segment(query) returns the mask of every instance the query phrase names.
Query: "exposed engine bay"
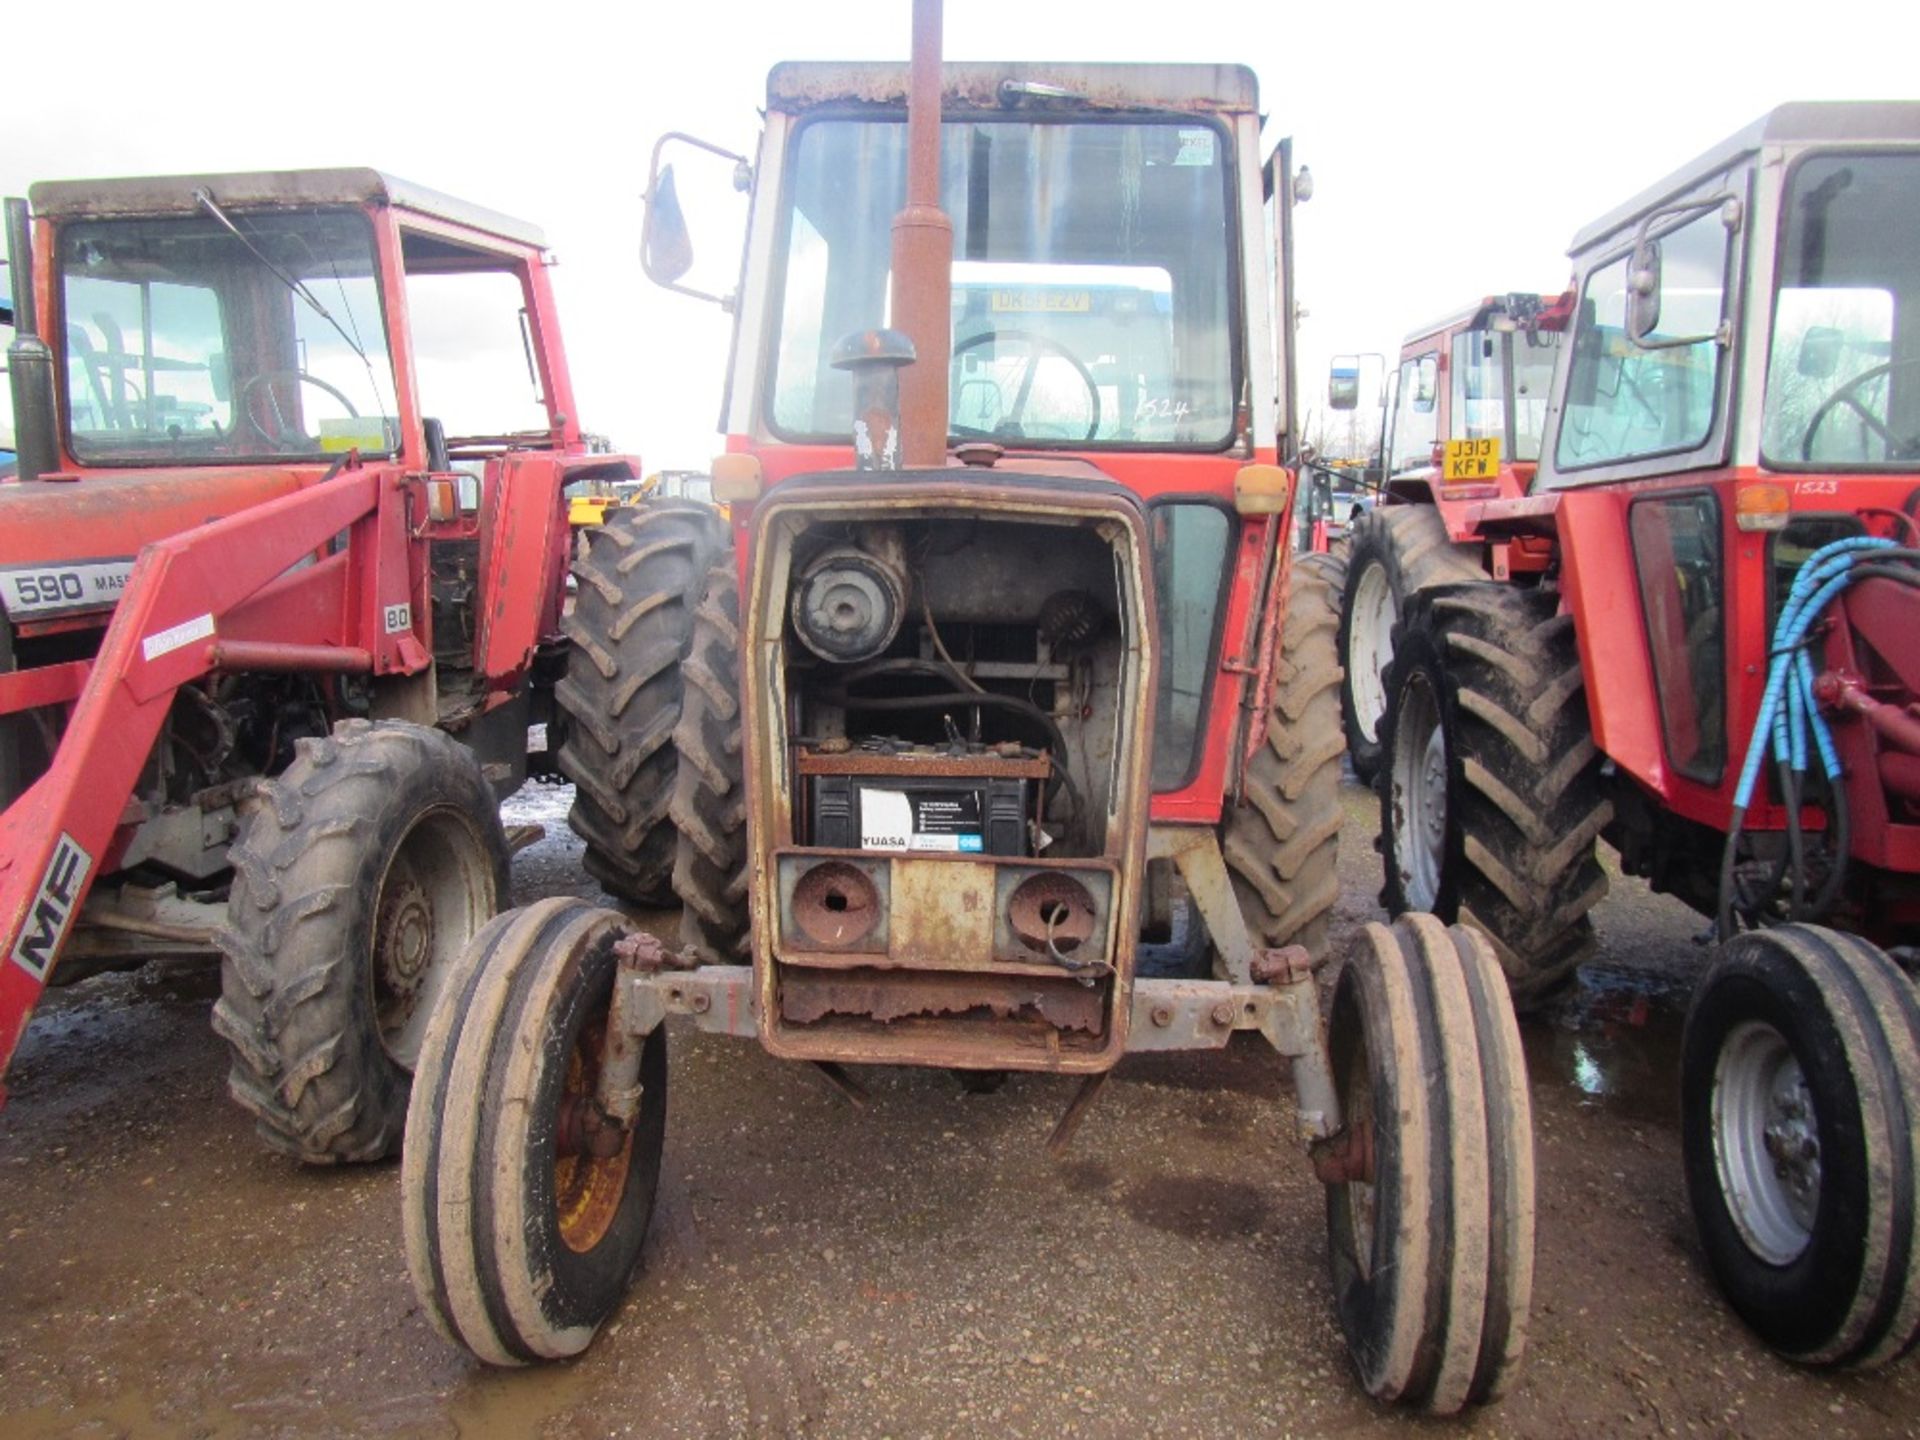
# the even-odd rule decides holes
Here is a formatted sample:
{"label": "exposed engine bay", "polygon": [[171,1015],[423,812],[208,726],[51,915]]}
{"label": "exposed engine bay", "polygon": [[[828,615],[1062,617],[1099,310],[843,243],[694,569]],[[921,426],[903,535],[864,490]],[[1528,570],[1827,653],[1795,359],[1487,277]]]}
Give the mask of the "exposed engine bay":
{"label": "exposed engine bay", "polygon": [[1059,858],[1100,855],[1111,786],[1122,637],[1111,547],[1090,529],[955,519],[824,528],[795,549],[788,676],[789,732],[796,754],[801,844],[873,851],[942,852]]}
{"label": "exposed engine bay", "polygon": [[1110,1040],[1112,980],[1130,952],[1128,826],[1121,817],[1141,801],[1147,722],[1135,538],[1128,527],[1097,515],[1047,517],[961,510],[878,518],[821,517],[776,528],[786,547],[763,623],[780,634],[771,686],[780,696],[779,786],[786,824],[774,826],[780,1015],[789,1024],[877,1023],[891,1029],[963,1014],[981,1019],[983,1045],[1027,1044],[1099,1054]]}

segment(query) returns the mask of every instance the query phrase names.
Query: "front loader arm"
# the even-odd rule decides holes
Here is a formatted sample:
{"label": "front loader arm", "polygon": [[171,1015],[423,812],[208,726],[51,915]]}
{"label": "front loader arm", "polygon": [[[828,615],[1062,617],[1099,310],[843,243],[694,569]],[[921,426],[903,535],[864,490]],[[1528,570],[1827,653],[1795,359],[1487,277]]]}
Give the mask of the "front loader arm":
{"label": "front loader arm", "polygon": [[[285,593],[289,571],[345,531],[359,533],[405,502],[390,471],[356,470],[147,547],[137,561],[91,668],[59,666],[56,687],[37,670],[0,675],[0,715],[78,694],[51,766],[0,818],[0,1081],[88,892],[112,846],[136,784],[179,688],[219,668],[407,670],[417,654],[380,617],[410,598],[404,548],[396,560],[389,546],[349,544],[349,554],[370,557],[359,573],[331,590],[346,602],[334,616],[285,617],[300,642],[236,637],[223,646],[223,625],[250,632],[248,602]],[[325,561],[305,569],[332,579],[335,569]]]}

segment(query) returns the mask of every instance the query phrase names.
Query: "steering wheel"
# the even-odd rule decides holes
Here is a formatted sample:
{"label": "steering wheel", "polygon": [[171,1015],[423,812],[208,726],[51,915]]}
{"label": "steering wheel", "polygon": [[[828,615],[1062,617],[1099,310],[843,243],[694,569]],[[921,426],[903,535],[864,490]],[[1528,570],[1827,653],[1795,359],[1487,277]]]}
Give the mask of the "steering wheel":
{"label": "steering wheel", "polygon": [[[1092,417],[1084,439],[1090,441],[1097,435],[1103,415],[1097,383],[1086,364],[1063,344],[1044,334],[1017,329],[989,329],[973,336],[953,348],[952,356],[955,363],[967,351],[998,341],[1023,341],[1030,347],[1032,352],[1023,371],[1011,406],[1002,417],[1001,427],[1018,425],[1026,407],[1042,353],[1051,352],[1068,362],[1078,374],[1090,397]],[[1023,431],[1019,437],[1009,437],[1000,426],[991,431],[955,424],[951,427],[955,434],[979,438],[1026,438]]]}
{"label": "steering wheel", "polygon": [[1904,370],[1920,368],[1920,357],[1887,362],[1864,371],[1843,384],[1824,400],[1810,419],[1803,437],[1800,456],[1803,462],[1811,462],[1814,437],[1830,414],[1843,404],[1854,412],[1865,425],[1882,440],[1887,449],[1887,459],[1903,458],[1914,448],[1915,440],[1911,438],[1904,443],[1898,441],[1885,423],[1870,412],[1855,393],[1870,381]]}
{"label": "steering wheel", "polygon": [[328,382],[308,373],[290,369],[263,371],[252,376],[243,383],[236,398],[237,407],[245,423],[269,445],[279,445],[296,436],[303,441],[310,438],[304,432],[293,429],[281,413],[277,398],[272,391],[268,391],[268,399],[279,433],[271,434],[256,415],[253,400],[257,391],[269,382],[286,381],[311,385],[336,399],[345,409],[349,417],[357,418],[359,413],[347,395]]}

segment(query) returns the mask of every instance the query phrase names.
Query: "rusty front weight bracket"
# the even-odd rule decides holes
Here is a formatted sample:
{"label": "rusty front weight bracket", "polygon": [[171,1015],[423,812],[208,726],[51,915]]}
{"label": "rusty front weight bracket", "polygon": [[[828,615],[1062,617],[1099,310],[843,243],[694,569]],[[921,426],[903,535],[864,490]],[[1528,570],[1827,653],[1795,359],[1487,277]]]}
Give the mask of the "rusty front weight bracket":
{"label": "rusty front weight bracket", "polygon": [[1373,1127],[1370,1118],[1360,1117],[1330,1137],[1312,1143],[1308,1150],[1316,1176],[1323,1184],[1332,1185],[1354,1182],[1372,1184],[1375,1178],[1375,1151]]}

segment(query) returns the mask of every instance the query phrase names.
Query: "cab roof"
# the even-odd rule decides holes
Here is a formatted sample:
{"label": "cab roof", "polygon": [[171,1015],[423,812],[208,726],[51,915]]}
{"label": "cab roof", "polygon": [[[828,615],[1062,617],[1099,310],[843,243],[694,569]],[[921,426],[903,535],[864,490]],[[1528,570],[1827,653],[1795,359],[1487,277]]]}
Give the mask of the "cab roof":
{"label": "cab roof", "polygon": [[1579,230],[1568,253],[1575,256],[1643,218],[1647,213],[1763,148],[1825,144],[1857,144],[1920,143],[1920,101],[1845,102],[1805,101],[1780,105],[1623,205]]}
{"label": "cab roof", "polygon": [[[942,104],[973,110],[1004,110],[1011,116],[1032,113],[1067,114],[1083,109],[1132,110],[1154,108],[1206,113],[1257,113],[1257,81],[1250,67],[1237,64],[1198,64],[961,62],[942,65]],[[834,103],[905,105],[909,67],[904,62],[782,62],[769,71],[767,90],[768,109],[791,113]],[[1068,93],[1068,98],[1002,91],[1007,83],[1055,87]]]}
{"label": "cab roof", "polygon": [[60,218],[95,218],[193,213],[199,209],[194,193],[205,188],[222,207],[233,209],[282,209],[337,205],[385,205],[437,219],[530,247],[545,249],[545,237],[538,227],[372,169],[347,168],[38,182],[28,190],[35,215]]}

